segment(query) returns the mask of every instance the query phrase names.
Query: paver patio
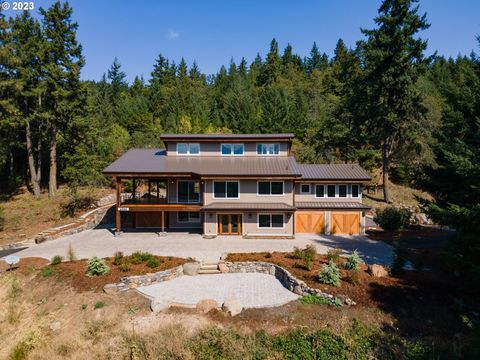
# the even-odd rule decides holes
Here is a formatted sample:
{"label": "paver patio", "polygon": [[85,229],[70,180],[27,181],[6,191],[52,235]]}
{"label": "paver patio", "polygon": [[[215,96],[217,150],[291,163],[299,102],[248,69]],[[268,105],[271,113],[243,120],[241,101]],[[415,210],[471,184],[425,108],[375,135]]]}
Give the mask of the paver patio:
{"label": "paver patio", "polygon": [[295,247],[303,247],[309,244],[315,245],[319,253],[325,253],[332,248],[339,248],[346,251],[357,250],[366,263],[390,264],[392,248],[387,243],[371,240],[363,236],[335,236],[298,234],[295,239],[246,239],[236,236],[222,236],[212,239],[204,239],[199,233],[175,232],[160,236],[152,232],[126,232],[116,237],[110,229],[105,227],[86,231],[42,243],[16,253],[19,257],[39,257],[50,259],[55,255],[67,256],[69,247],[72,247],[78,259],[89,258],[93,256],[110,257],[117,251],[121,251],[127,255],[137,251],[147,251],[155,255],[172,256],[187,258],[189,257],[206,262],[217,262],[225,253],[248,252],[256,252],[291,251]]}
{"label": "paver patio", "polygon": [[150,298],[182,305],[195,306],[200,300],[209,299],[213,299],[221,306],[224,301],[229,298],[234,297],[238,299],[244,308],[259,308],[277,306],[282,305],[297,299],[299,296],[288,290],[272,275],[256,273],[236,273],[232,274],[201,275],[197,276],[184,276],[168,281],[138,288],[137,290],[142,294]]}

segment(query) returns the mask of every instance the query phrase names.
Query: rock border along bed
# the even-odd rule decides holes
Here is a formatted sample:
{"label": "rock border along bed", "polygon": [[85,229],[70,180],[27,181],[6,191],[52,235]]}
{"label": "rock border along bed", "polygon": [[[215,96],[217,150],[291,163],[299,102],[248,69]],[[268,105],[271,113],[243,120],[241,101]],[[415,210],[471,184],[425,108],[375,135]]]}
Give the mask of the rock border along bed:
{"label": "rock border along bed", "polygon": [[[315,289],[308,286],[305,282],[298,279],[285,269],[280,266],[266,262],[223,262],[219,264],[219,268],[222,273],[257,273],[268,274],[276,277],[286,289],[300,296],[313,295],[321,297],[331,301],[338,300],[343,304],[349,306],[357,304],[348,297],[343,295],[338,295],[334,296],[319,289]],[[149,274],[123,277],[119,283],[105,285],[103,290],[108,294],[126,291],[130,289],[134,289],[140,286],[144,286],[159,282],[168,281],[184,275],[183,266],[181,265],[175,268]]]}

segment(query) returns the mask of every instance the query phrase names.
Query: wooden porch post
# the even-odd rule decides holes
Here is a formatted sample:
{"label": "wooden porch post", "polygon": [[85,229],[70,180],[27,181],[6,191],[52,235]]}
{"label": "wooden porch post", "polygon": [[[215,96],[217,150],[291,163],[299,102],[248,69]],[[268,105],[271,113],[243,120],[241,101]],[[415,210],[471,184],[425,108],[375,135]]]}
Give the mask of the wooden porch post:
{"label": "wooden porch post", "polygon": [[165,230],[165,211],[162,211],[161,214],[162,220],[161,218],[162,222],[161,220],[162,228],[162,234]]}
{"label": "wooden porch post", "polygon": [[117,232],[121,232],[121,214],[119,209],[121,204],[121,180],[118,176],[116,179],[116,230]]}

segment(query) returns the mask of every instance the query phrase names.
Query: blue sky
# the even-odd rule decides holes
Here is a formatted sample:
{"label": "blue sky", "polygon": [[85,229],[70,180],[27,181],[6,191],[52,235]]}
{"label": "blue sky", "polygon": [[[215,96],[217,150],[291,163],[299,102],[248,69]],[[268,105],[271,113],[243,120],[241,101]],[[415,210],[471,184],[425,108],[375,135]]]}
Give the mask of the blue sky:
{"label": "blue sky", "polygon": [[[181,1],[145,0],[141,1],[109,0],[73,0],[69,2],[74,10],[74,18],[79,24],[78,37],[83,46],[86,62],[81,78],[98,80],[113,62],[114,57],[118,58],[130,81],[137,75],[143,75],[148,80],[155,59],[160,52],[165,56],[178,62],[183,55],[189,65],[195,59],[204,73],[216,73],[222,64],[228,65],[232,56],[237,63],[243,55],[250,62],[258,52],[263,56],[268,50],[270,41],[274,36],[279,42],[281,52],[288,43],[292,44],[294,51],[302,56],[308,55],[314,40],[321,50],[331,55],[338,38],[343,38],[347,45],[353,47],[356,41],[362,38],[360,27],[370,28],[374,26],[373,19],[380,4],[380,0],[319,0],[315,1],[259,0],[255,1],[225,0]],[[456,56],[460,53],[469,55],[472,50],[480,52],[475,37],[480,34],[480,0],[420,0],[420,10],[427,13],[431,27],[420,35],[429,41],[428,53],[435,51],[446,56]],[[37,8],[41,6],[48,7],[50,0],[33,0]],[[5,15],[10,15],[14,12],[10,10]]]}

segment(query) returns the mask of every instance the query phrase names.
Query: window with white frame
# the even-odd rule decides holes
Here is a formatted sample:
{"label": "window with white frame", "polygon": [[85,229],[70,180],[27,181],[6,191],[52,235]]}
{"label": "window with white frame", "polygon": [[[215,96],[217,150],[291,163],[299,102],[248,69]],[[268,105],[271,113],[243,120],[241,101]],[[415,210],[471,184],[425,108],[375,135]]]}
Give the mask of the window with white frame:
{"label": "window with white frame", "polygon": [[237,181],[214,181],[213,188],[214,186],[213,198],[227,198],[238,199],[239,197],[239,182]]}
{"label": "window with white frame", "polygon": [[198,212],[178,212],[178,214],[177,218],[179,223],[199,223],[200,221],[200,213]]}
{"label": "window with white frame", "polygon": [[198,143],[177,143],[176,146],[177,155],[199,155],[200,153],[200,144]]}
{"label": "window with white frame", "polygon": [[310,184],[301,184],[300,187],[300,193],[305,194],[309,194],[310,192]]}
{"label": "window with white frame", "polygon": [[284,195],[284,182],[282,181],[258,181],[257,186],[257,195],[265,196],[274,195],[279,196]]}
{"label": "window with white frame", "polygon": [[325,186],[322,184],[316,184],[315,187],[315,197],[317,198],[321,198],[325,197]]}
{"label": "window with white frame", "polygon": [[347,196],[347,185],[341,184],[339,185],[338,186],[338,194],[340,198],[346,198]]}
{"label": "window with white frame", "polygon": [[358,184],[352,184],[351,187],[351,197],[354,198],[358,198],[360,194],[360,189]]}
{"label": "window with white frame", "polygon": [[332,198],[334,198],[336,194],[336,185],[327,185],[327,197]]}
{"label": "window with white frame", "polygon": [[260,155],[279,155],[280,151],[280,144],[278,143],[258,143],[257,146],[257,154]]}
{"label": "window with white frame", "polygon": [[240,143],[226,144],[225,143],[220,145],[221,155],[228,156],[240,156],[244,155],[244,143]]}
{"label": "window with white frame", "polygon": [[258,228],[284,228],[284,215],[282,214],[258,214]]}

